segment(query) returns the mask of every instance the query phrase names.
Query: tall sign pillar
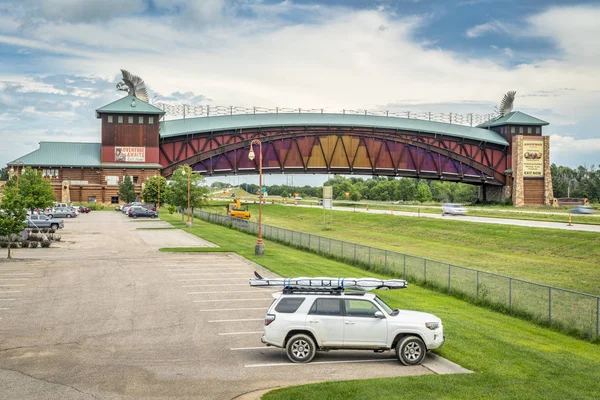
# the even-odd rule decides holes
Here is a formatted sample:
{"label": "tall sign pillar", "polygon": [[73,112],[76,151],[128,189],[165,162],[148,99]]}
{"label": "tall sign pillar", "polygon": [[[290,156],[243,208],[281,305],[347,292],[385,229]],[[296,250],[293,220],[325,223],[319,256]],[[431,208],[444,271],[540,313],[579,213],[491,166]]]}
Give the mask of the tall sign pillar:
{"label": "tall sign pillar", "polygon": [[512,195],[513,205],[519,207],[530,205],[551,205],[553,197],[552,180],[550,166],[550,138],[547,136],[535,136],[515,135],[512,141],[512,166],[513,182]]}

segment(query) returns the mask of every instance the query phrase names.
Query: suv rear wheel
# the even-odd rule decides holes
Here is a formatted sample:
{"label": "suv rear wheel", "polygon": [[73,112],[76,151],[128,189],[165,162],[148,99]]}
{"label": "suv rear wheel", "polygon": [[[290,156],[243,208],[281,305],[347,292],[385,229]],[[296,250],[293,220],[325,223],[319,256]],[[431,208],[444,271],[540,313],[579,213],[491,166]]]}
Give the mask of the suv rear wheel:
{"label": "suv rear wheel", "polygon": [[54,223],[50,225],[51,229],[57,230],[59,227],[59,225],[55,223]]}
{"label": "suv rear wheel", "polygon": [[426,348],[422,340],[415,336],[406,336],[399,341],[396,347],[396,353],[399,360],[402,364],[409,366],[416,365],[420,364],[423,360],[425,356],[426,352]]}
{"label": "suv rear wheel", "polygon": [[303,334],[296,334],[287,342],[286,349],[286,353],[290,361],[297,363],[305,363],[310,362],[314,358],[316,350],[316,346],[314,341],[309,335]]}

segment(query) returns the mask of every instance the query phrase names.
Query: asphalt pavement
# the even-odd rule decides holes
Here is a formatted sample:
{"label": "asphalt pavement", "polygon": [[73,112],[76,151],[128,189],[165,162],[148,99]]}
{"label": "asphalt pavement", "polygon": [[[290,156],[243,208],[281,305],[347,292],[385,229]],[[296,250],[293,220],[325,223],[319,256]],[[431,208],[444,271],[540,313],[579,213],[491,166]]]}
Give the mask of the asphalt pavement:
{"label": "asphalt pavement", "polygon": [[[430,358],[421,366],[405,367],[396,360],[394,352],[381,353],[349,351],[320,352],[311,364],[291,364],[280,349],[267,348],[260,343],[265,310],[272,300],[270,290],[250,288],[248,282],[253,270],[261,268],[234,254],[222,253],[159,253],[158,247],[214,246],[208,242],[176,229],[139,230],[138,228],[169,228],[169,224],[159,221],[135,222],[116,212],[93,212],[65,222],[61,241],[49,249],[16,249],[14,262],[0,261],[0,399],[229,399],[256,390],[321,381],[468,372],[440,358]],[[261,271],[264,276],[275,276],[268,271]]]}

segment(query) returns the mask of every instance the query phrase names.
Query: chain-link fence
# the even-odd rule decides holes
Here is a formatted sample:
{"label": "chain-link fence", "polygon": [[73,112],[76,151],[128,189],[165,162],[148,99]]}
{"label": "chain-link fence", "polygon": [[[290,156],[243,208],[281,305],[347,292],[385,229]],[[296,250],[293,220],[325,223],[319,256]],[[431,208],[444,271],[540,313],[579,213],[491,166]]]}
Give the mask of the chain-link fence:
{"label": "chain-link fence", "polygon": [[[344,261],[370,270],[433,286],[439,290],[462,297],[466,297],[483,304],[552,325],[565,331],[571,331],[588,339],[600,338],[600,296],[577,292],[474,269],[392,251],[267,225],[263,224],[263,237],[275,241]],[[237,219],[222,215],[196,210],[195,214],[205,221],[235,228],[242,231],[257,234],[258,223]]]}

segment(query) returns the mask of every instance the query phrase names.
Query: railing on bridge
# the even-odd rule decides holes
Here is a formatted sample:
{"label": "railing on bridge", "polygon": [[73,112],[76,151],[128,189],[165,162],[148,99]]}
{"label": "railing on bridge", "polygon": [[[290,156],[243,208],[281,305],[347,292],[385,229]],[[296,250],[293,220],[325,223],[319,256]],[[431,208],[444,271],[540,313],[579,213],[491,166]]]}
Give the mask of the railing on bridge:
{"label": "railing on bridge", "polygon": [[[502,309],[518,315],[524,315],[537,321],[558,327],[565,331],[574,331],[587,339],[600,338],[600,297],[593,295],[531,282],[519,279],[397,252],[286,229],[263,224],[263,237],[289,245],[339,259],[364,268],[418,282],[429,284],[444,292]],[[257,235],[258,223],[241,220],[222,215],[196,210],[194,214],[206,221],[234,228]]]}
{"label": "railing on bridge", "polygon": [[273,114],[326,113],[349,115],[365,115],[386,117],[416,119],[453,124],[472,126],[476,126],[493,120],[497,115],[492,113],[487,114],[423,112],[402,111],[394,112],[386,110],[346,109],[329,110],[321,108],[317,109],[311,108],[279,108],[222,106],[177,104],[159,103],[153,104],[157,107],[163,110],[168,116],[179,117],[204,117],[234,115]]}

